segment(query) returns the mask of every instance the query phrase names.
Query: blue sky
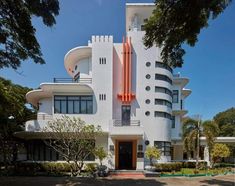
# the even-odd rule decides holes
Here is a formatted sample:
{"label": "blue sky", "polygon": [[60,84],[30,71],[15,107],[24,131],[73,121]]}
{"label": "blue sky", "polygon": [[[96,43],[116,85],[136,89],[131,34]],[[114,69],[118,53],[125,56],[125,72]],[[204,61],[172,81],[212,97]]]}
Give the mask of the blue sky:
{"label": "blue sky", "polygon": [[[22,73],[22,76],[10,69],[0,69],[0,75],[16,83],[33,88],[37,88],[41,82],[51,82],[54,77],[68,77],[64,67],[63,59],[65,54],[71,49],[80,45],[87,45],[88,40],[90,40],[92,35],[114,35],[114,42],[121,42],[123,34],[125,36],[125,2],[153,2],[149,0],[130,0],[126,1],[122,0],[69,0],[60,2],[60,15],[56,18],[57,23],[54,27],[50,28],[45,27],[39,18],[34,18],[33,21],[37,30],[36,34],[42,50],[46,64],[42,65],[35,64],[30,60],[24,62],[18,72]],[[188,97],[185,103],[190,115],[201,114],[204,119],[211,119],[217,113],[231,107],[235,106],[235,21],[235,5],[234,2],[216,20],[210,21],[209,27],[201,31],[198,42],[194,48],[185,46],[186,52],[185,58],[185,63],[181,69],[176,69],[175,72],[180,72],[182,76],[190,77],[190,82],[186,87],[192,89],[193,93]]]}

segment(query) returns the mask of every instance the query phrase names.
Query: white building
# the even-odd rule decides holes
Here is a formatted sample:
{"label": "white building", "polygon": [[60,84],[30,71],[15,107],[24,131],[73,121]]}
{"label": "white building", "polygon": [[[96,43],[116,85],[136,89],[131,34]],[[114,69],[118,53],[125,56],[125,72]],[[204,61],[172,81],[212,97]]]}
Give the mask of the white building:
{"label": "white building", "polygon": [[181,139],[181,119],[187,112],[184,107],[185,98],[190,95],[191,90],[184,88],[189,81],[188,79],[174,74],[172,68],[162,63],[160,56],[160,49],[156,47],[148,49],[143,45],[142,39],[145,33],[143,29],[144,20],[150,16],[155,4],[126,3],[126,35],[121,43],[113,43],[113,36],[93,36],[86,46],[80,46],[72,49],[65,55],[64,62],[65,68],[71,78],[63,79],[59,79],[55,78],[53,83],[41,83],[39,89],[28,92],[26,96],[29,103],[39,107],[37,116],[37,120],[27,121],[25,131],[21,136],[28,140],[27,155],[27,160],[34,160],[38,161],[51,160],[60,160],[59,155],[47,148],[43,144],[40,140],[43,127],[52,119],[60,117],[65,114],[69,116],[79,117],[89,124],[100,125],[106,135],[97,139],[96,146],[102,146],[113,155],[106,160],[106,164],[113,169],[143,169],[145,165],[149,163],[144,157],[144,152],[147,144],[158,146],[162,150],[161,162],[165,162],[173,160],[183,160],[183,153]]}

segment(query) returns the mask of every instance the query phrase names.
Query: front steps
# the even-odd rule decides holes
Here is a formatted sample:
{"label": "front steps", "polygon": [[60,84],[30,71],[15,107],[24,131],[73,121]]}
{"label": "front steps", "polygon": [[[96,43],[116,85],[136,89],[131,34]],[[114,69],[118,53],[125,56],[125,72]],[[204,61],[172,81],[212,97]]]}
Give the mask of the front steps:
{"label": "front steps", "polygon": [[110,177],[115,178],[130,178],[134,179],[145,178],[144,172],[141,170],[113,170],[109,172]]}

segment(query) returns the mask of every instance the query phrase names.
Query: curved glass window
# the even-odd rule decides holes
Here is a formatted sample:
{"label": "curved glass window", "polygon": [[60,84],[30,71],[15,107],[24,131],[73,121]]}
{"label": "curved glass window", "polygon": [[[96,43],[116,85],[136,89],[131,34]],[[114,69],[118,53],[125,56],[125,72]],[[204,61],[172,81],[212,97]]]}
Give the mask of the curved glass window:
{"label": "curved glass window", "polygon": [[172,103],[170,101],[163,99],[155,99],[155,105],[165,105],[170,108],[172,108]]}
{"label": "curved glass window", "polygon": [[167,70],[171,72],[172,74],[173,72],[172,68],[168,65],[162,62],[156,61],[155,63],[155,67],[158,68],[162,68]]}
{"label": "curved glass window", "polygon": [[172,98],[172,92],[167,88],[163,87],[155,86],[155,92],[158,92],[167,94],[171,96]]}
{"label": "curved glass window", "polygon": [[172,86],[172,81],[168,76],[160,74],[155,74],[155,80],[160,80],[165,81],[171,84]]}
{"label": "curved glass window", "polygon": [[154,117],[159,117],[166,118],[171,120],[172,118],[171,114],[167,113],[168,112],[155,111],[154,115],[156,116]]}

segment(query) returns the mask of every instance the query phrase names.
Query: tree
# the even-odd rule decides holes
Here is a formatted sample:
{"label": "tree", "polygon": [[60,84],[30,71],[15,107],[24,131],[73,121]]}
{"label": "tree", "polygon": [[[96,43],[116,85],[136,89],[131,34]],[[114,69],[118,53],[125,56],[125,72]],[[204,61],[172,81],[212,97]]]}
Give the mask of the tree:
{"label": "tree", "polygon": [[108,154],[107,153],[104,149],[103,147],[97,147],[96,149],[95,147],[94,153],[95,157],[99,159],[100,163],[100,166],[102,166],[102,161],[106,158]]}
{"label": "tree", "polygon": [[155,0],[155,8],[151,16],[145,23],[144,28],[146,32],[144,39],[144,43],[147,48],[151,47],[155,44],[162,48],[161,54],[163,62],[170,65],[174,67],[181,67],[183,63],[183,55],[185,54],[185,50],[182,48],[182,44],[186,43],[193,47],[198,40],[198,36],[202,28],[208,27],[208,22],[210,19],[214,19],[225,10],[226,7],[230,4],[231,0],[218,0],[214,1],[206,0]]}
{"label": "tree", "polygon": [[35,36],[36,29],[33,26],[31,20],[33,16],[41,17],[45,25],[51,27],[56,23],[55,18],[59,13],[59,0],[1,0],[0,3],[0,68],[9,67],[16,69],[20,67],[21,61],[31,58],[35,63],[44,64],[45,62],[42,57],[40,46]]}
{"label": "tree", "polygon": [[219,135],[220,136],[231,137],[235,136],[235,108],[232,108],[228,109],[215,115],[214,118],[215,121],[218,125],[220,130]]}
{"label": "tree", "polygon": [[54,121],[49,122],[47,126],[43,129],[46,138],[44,142],[51,147],[63,157],[69,164],[71,168],[71,175],[75,176],[81,173],[81,171],[84,165],[84,161],[94,152],[95,146],[95,138],[102,134],[100,126],[96,127],[93,125],[87,125],[84,121],[79,118],[74,118],[76,117],[71,118],[67,116],[63,116],[62,118],[53,120]]}
{"label": "tree", "polygon": [[198,168],[199,154],[200,142],[200,138],[201,136],[205,136],[206,137],[206,141],[209,148],[209,153],[211,148],[212,149],[215,139],[218,133],[218,128],[215,122],[211,121],[207,121],[201,122],[201,120],[199,119],[188,118],[190,117],[187,118],[184,118],[183,122],[183,126],[182,130],[183,132],[183,136],[182,134],[183,140],[184,150],[189,153],[189,152],[194,151],[196,156],[196,168]]}
{"label": "tree", "polygon": [[153,160],[156,159],[156,160],[160,159],[161,155],[161,154],[160,150],[153,146],[151,147],[152,146],[147,146],[145,153],[147,159],[148,158],[150,161],[150,166],[153,166]]}
{"label": "tree", "polygon": [[21,142],[15,138],[14,138],[13,134],[18,131],[22,131],[23,129],[24,122],[30,119],[35,118],[35,110],[30,108],[26,106],[25,94],[32,89],[14,84],[10,81],[0,77],[0,133],[0,154],[2,155],[5,166],[7,169],[7,165],[11,163],[14,160],[16,160],[18,146],[20,146]]}
{"label": "tree", "polygon": [[212,157],[213,163],[219,162],[222,158],[224,158],[229,157],[230,153],[230,151],[227,145],[226,144],[216,143],[213,148],[212,151]]}

